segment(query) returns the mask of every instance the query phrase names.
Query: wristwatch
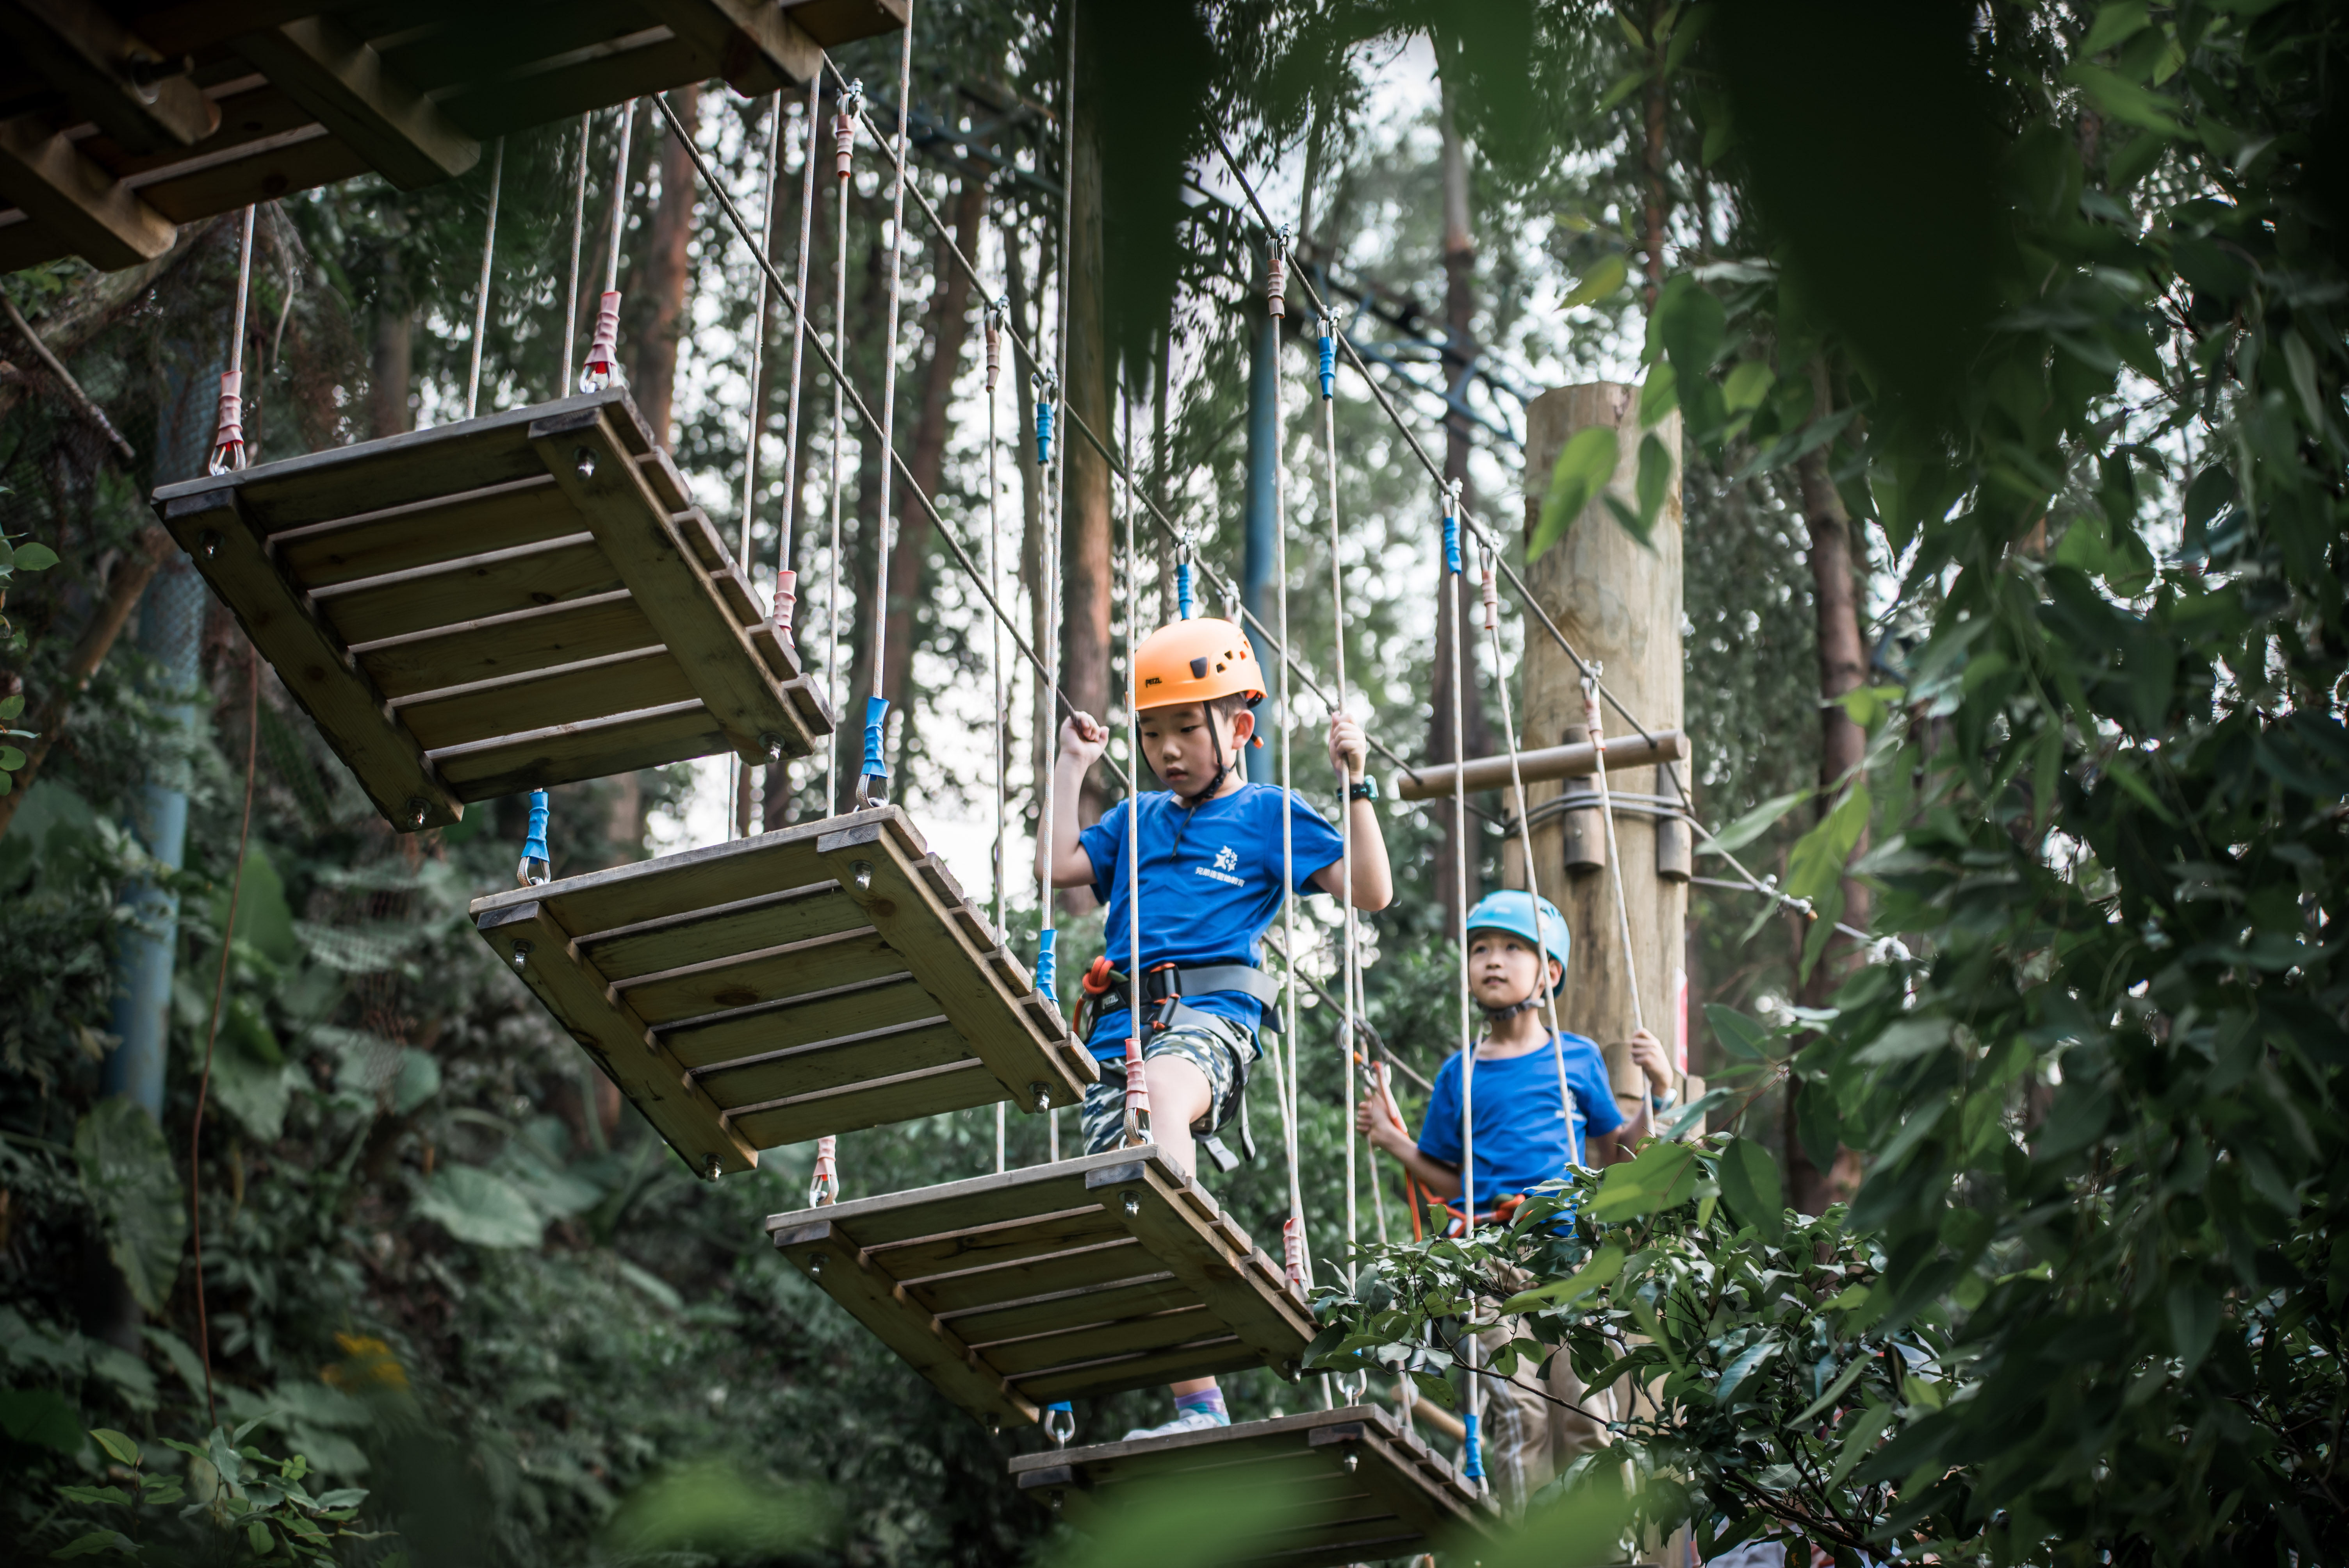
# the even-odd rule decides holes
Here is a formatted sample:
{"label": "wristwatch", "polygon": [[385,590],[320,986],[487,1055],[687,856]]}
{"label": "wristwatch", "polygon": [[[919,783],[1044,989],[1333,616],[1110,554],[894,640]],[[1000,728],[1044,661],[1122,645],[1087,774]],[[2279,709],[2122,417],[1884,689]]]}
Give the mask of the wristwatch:
{"label": "wristwatch", "polygon": [[1374,801],[1381,798],[1375,778],[1366,774],[1362,779],[1350,784],[1348,793],[1349,801],[1365,800]]}
{"label": "wristwatch", "polygon": [[1651,1091],[1649,1098],[1651,1113],[1659,1114],[1674,1107],[1677,1102],[1677,1089],[1669,1089],[1660,1095]]}

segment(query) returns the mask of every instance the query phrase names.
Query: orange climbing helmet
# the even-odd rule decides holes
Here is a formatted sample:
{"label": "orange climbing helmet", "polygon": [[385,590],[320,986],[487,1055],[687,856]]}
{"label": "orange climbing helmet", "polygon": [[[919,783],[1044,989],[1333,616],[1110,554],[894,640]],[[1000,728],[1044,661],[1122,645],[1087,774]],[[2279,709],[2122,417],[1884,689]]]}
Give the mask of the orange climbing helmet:
{"label": "orange climbing helmet", "polygon": [[1234,694],[1245,694],[1251,707],[1261,702],[1266,694],[1260,668],[1249,640],[1238,625],[1219,618],[1182,619],[1162,627],[1144,640],[1135,653],[1135,668],[1139,681],[1135,700],[1138,710],[1195,702],[1204,704]]}

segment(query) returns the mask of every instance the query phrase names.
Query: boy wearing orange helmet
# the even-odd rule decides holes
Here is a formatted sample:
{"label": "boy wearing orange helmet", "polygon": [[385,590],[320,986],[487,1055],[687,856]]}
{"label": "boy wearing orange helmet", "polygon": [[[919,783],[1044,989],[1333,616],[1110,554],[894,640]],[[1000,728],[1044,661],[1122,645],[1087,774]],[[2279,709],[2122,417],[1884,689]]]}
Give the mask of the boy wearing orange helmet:
{"label": "boy wearing orange helmet", "polygon": [[[1077,822],[1081,784],[1108,743],[1108,729],[1088,714],[1072,715],[1061,727],[1052,822],[1039,846],[1040,870],[1055,888],[1090,886],[1106,906],[1105,988],[1096,991],[1088,1043],[1102,1066],[1102,1080],[1088,1091],[1083,1114],[1088,1150],[1115,1149],[1123,1130],[1126,1039],[1141,1039],[1154,1140],[1186,1173],[1195,1169],[1195,1135],[1230,1169],[1216,1131],[1239,1111],[1260,1026],[1278,1026],[1277,985],[1257,968],[1260,939],[1291,893],[1326,892],[1373,912],[1391,901],[1392,885],[1361,724],[1342,712],[1332,717],[1327,741],[1330,763],[1347,777],[1352,848],[1350,889],[1343,884],[1340,834],[1297,795],[1246,779],[1242,763],[1266,686],[1249,640],[1232,622],[1203,618],[1179,621],[1154,632],[1134,653],[1139,753],[1165,789],[1139,795],[1134,866],[1128,867],[1129,803],[1121,800],[1089,829]],[[1211,1378],[1175,1385],[1176,1419],[1141,1437],[1229,1424],[1217,1387]],[[1131,1011],[1131,884],[1139,880],[1143,1016],[1138,1027]],[[1284,818],[1294,887],[1282,879]]]}

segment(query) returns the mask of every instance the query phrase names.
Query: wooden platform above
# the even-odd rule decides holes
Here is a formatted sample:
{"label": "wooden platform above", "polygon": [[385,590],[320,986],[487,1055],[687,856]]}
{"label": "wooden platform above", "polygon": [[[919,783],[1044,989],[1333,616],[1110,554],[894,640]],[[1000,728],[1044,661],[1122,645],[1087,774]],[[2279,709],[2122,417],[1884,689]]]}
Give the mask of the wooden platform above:
{"label": "wooden platform above", "polygon": [[1278,1488],[1288,1492],[1276,1524],[1258,1538],[1259,1549],[1233,1562],[1290,1568],[1320,1568],[1471,1546],[1492,1536],[1499,1516],[1452,1465],[1379,1407],[1350,1407],[1172,1436],[1050,1450],[1014,1458],[1009,1470],[1021,1492],[1051,1507],[1080,1530],[1092,1529],[1102,1511],[1115,1509],[1135,1483],[1169,1486],[1195,1483],[1203,1505],[1242,1490]]}
{"label": "wooden platform above", "polygon": [[820,67],[821,49],[903,26],[906,0],[504,0],[494,5],[431,0],[0,0],[0,273],[74,253],[109,271],[162,253],[179,225],[373,170],[408,190],[470,170],[492,138],[719,77],[748,96],[806,83]]}
{"label": "wooden platform above", "polygon": [[777,1247],[954,1403],[982,1418],[1013,1424],[1036,1422],[1042,1404],[1266,1365],[1290,1376],[1314,1334],[1313,1317],[1280,1269],[1209,1196],[1154,1147],[1092,1155],[1054,1164],[770,1217],[767,1227]]}
{"label": "wooden platform above", "polygon": [[761,1149],[1006,1100],[1027,1111],[1076,1104],[1098,1074],[1092,1059],[897,807],[884,807],[481,899],[471,907],[481,934],[547,1007],[696,1171],[734,1171],[755,1166]]}
{"label": "wooden platform above", "polygon": [[465,802],[731,750],[752,763],[812,753],[833,725],[820,689],[622,390],[618,388],[162,487],[154,508],[387,818],[404,831],[458,820]]}

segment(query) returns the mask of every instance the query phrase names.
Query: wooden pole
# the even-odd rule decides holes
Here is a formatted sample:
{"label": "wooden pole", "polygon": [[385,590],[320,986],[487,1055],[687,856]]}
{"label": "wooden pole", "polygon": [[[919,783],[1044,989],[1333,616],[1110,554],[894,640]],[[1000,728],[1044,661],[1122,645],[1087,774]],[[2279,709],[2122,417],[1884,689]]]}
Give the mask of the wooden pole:
{"label": "wooden pole", "polygon": [[[1640,543],[1596,500],[1562,539],[1526,572],[1529,586],[1578,652],[1602,666],[1604,684],[1652,735],[1681,729],[1682,715],[1681,416],[1675,411],[1651,429],[1673,459],[1671,478],[1649,544]],[[1613,884],[1604,868],[1568,869],[1570,815],[1540,820],[1532,836],[1543,889],[1564,910],[1573,940],[1572,964],[1559,1010],[1563,1026],[1598,1039],[1606,1052],[1619,1102],[1629,1115],[1647,1088],[1628,1054],[1634,1016]],[[1618,765],[1611,748],[1640,737],[1612,707],[1602,707],[1602,724],[1611,749],[1609,774],[1641,1013],[1670,1053],[1674,1049],[1687,882],[1659,875],[1657,819],[1631,797],[1673,796],[1658,766]],[[1610,490],[1633,507],[1641,438],[1637,387],[1596,382],[1551,390],[1528,404],[1525,516],[1535,517],[1559,454],[1574,433],[1594,425],[1617,430],[1619,453]],[[1524,636],[1523,748],[1552,748],[1587,743],[1580,673],[1537,624]],[[1566,781],[1527,784],[1528,805],[1536,810],[1569,785]],[[1515,839],[1504,861],[1510,884],[1526,885]]]}

